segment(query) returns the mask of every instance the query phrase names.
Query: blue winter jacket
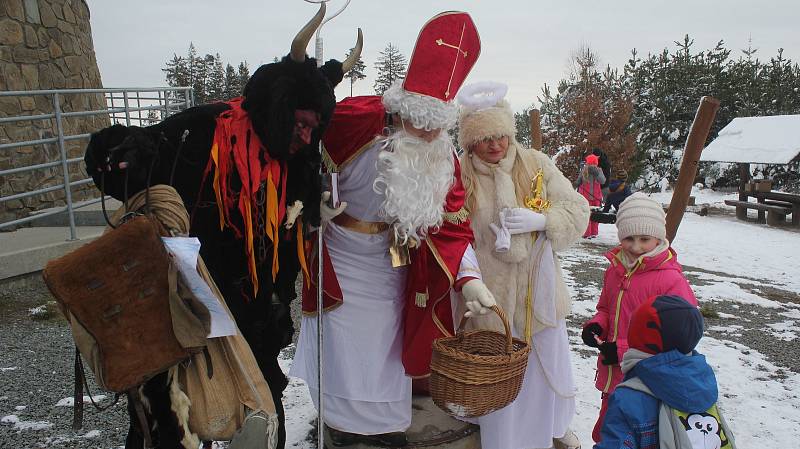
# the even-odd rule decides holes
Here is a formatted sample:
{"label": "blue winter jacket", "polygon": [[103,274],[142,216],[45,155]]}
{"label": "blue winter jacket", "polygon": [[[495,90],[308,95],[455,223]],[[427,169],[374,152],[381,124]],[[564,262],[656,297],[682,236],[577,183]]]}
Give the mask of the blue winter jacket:
{"label": "blue winter jacket", "polygon": [[616,212],[624,200],[632,194],[630,187],[624,180],[613,179],[609,183],[608,187],[610,191],[606,198],[604,207],[603,208],[603,212],[609,212],[612,206],[613,206]]}
{"label": "blue winter jacket", "polygon": [[653,393],[656,397],[628,388],[617,388],[611,396],[601,433],[601,441],[594,446],[595,449],[658,449],[658,429],[659,399],[675,409],[685,411],[705,411],[717,402],[718,392],[716,379],[712,368],[707,364],[704,356],[695,351],[689,356],[673,350],[641,360],[627,373],[625,378],[638,377]]}

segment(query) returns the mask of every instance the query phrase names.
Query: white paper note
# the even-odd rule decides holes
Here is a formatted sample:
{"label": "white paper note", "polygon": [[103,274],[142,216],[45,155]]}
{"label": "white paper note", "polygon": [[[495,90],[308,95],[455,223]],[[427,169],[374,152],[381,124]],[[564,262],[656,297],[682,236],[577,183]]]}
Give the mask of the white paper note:
{"label": "white paper note", "polygon": [[162,237],[166,247],[173,256],[181,276],[191,291],[209,310],[211,324],[208,338],[221,337],[235,335],[237,331],[235,323],[207,284],[201,277],[197,271],[197,262],[201,244],[196,237]]}

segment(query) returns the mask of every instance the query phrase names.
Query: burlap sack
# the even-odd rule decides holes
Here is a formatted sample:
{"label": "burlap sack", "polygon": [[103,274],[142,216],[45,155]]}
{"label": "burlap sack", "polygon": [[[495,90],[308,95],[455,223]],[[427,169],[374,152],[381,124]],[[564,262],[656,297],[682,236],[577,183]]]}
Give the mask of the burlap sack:
{"label": "burlap sack", "polygon": [[[179,366],[179,380],[191,402],[189,414],[189,425],[191,430],[196,433],[201,440],[231,440],[253,412],[262,412],[268,419],[268,434],[264,436],[271,441],[268,447],[274,447],[277,436],[277,417],[271,394],[249,346],[241,333],[232,336],[207,339],[207,353],[194,354],[189,364]],[[198,259],[198,271],[217,297],[221,299],[221,294],[208,274],[203,260]],[[210,370],[207,360],[210,356],[211,363]],[[227,306],[222,302],[228,314]]]}

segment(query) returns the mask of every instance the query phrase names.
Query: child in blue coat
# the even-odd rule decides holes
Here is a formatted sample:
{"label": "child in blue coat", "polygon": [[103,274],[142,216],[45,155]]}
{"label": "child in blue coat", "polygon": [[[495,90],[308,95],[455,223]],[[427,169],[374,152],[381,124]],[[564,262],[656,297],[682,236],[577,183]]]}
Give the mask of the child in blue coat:
{"label": "child in blue coat", "polygon": [[[641,304],[631,316],[628,337],[629,349],[625,352],[621,366],[625,379],[611,395],[608,409],[602,429],[600,442],[595,445],[595,449],[617,449],[621,448],[662,449],[682,446],[665,440],[665,435],[659,435],[660,413],[662,402],[676,412],[675,420],[684,426],[685,435],[678,436],[685,441],[691,441],[692,447],[735,449],[733,439],[716,406],[718,395],[717,383],[713,370],[706,362],[705,357],[694,350],[703,333],[703,319],[698,309],[680,297],[664,295],[652,298]],[[661,420],[662,429],[667,415],[662,413]]]}

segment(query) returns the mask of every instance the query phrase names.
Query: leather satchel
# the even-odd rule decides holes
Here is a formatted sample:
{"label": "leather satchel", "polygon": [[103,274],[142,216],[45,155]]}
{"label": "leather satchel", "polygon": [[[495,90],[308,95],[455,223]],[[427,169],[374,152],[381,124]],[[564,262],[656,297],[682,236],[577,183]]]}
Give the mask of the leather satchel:
{"label": "leather satchel", "polygon": [[206,310],[198,312],[192,304],[181,297],[176,284],[178,275],[160,238],[158,225],[145,215],[139,215],[113,229],[109,230],[97,239],[62,257],[49,262],[43,272],[44,279],[70,325],[77,348],[92,370],[99,387],[114,392],[125,392],[186,359],[205,345],[209,326]]}

